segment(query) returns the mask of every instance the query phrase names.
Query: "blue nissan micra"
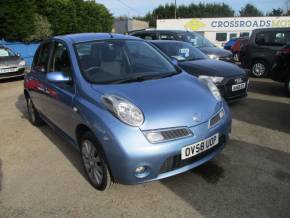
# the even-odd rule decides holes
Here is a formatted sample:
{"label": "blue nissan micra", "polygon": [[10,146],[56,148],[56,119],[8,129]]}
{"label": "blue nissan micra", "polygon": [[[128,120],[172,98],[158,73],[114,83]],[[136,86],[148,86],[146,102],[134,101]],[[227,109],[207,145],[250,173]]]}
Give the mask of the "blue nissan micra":
{"label": "blue nissan micra", "polygon": [[216,86],[209,80],[204,79],[200,80],[184,72],[176,66],[162,53],[143,40],[134,37],[107,33],[87,33],[60,36],[54,37],[43,42],[38,49],[34,58],[31,72],[25,75],[24,90],[30,122],[36,126],[46,123],[54,129],[72,144],[80,151],[85,171],[91,184],[99,190],[105,190],[114,182],[125,184],[137,184],[161,179],[187,171],[204,163],[216,156],[223,148],[228,139],[231,128],[231,116],[227,105],[222,99]]}

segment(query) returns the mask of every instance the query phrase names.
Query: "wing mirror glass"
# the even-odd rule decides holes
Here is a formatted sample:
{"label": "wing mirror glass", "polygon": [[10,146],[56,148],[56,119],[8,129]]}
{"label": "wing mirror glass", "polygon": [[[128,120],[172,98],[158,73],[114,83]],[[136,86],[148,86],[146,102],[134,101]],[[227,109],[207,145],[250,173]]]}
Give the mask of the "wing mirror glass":
{"label": "wing mirror glass", "polygon": [[71,82],[71,78],[70,77],[67,73],[58,71],[56,72],[48,72],[46,75],[47,80],[51,82],[60,83],[64,83]]}

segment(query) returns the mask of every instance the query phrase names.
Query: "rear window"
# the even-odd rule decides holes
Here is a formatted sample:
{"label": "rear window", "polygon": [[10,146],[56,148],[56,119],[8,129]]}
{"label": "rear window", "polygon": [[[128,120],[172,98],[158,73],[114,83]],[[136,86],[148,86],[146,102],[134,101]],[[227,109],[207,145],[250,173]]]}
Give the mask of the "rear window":
{"label": "rear window", "polygon": [[15,56],[15,54],[9,49],[4,48],[0,48],[0,57],[8,57]]}

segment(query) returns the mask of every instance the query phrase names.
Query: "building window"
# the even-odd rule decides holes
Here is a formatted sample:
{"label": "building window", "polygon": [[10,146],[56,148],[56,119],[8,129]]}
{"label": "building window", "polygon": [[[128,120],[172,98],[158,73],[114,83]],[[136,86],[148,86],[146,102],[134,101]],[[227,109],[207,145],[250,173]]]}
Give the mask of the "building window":
{"label": "building window", "polygon": [[216,33],[216,41],[227,41],[227,33]]}
{"label": "building window", "polygon": [[240,35],[240,37],[249,37],[250,33],[249,35],[249,32],[241,32]]}
{"label": "building window", "polygon": [[237,38],[237,33],[230,33],[230,39],[235,38]]}

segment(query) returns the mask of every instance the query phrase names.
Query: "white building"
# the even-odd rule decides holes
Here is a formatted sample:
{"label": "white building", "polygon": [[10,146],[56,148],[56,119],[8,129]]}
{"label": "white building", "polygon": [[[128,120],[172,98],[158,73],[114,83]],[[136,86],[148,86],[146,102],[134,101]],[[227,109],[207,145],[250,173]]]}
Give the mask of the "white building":
{"label": "white building", "polygon": [[230,39],[238,37],[249,36],[252,30],[259,28],[284,27],[290,27],[290,17],[238,17],[216,18],[200,18],[178,19],[167,19],[157,20],[157,29],[165,29],[186,30],[199,32],[202,34],[213,43],[218,46],[221,46]]}

